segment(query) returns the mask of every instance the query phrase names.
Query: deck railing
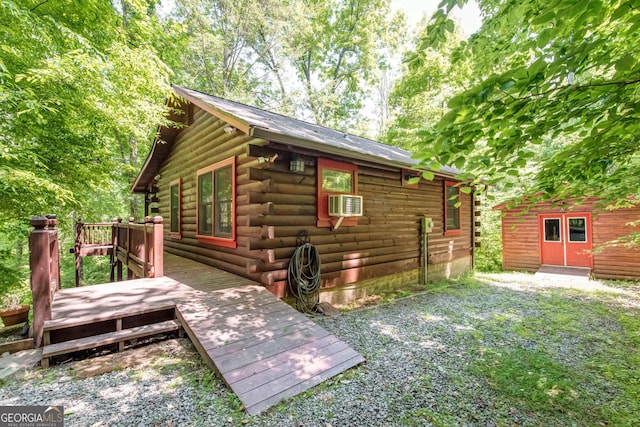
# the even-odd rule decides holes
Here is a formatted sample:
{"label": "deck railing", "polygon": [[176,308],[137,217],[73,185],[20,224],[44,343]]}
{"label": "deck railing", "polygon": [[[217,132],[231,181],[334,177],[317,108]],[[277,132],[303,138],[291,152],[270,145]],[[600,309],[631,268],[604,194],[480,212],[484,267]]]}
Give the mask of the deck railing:
{"label": "deck railing", "polygon": [[58,222],[54,214],[44,217],[32,217],[31,224],[34,228],[29,237],[30,258],[31,278],[30,276],[33,304],[33,323],[31,331],[35,346],[39,347],[42,342],[44,322],[51,319],[51,312],[54,295],[60,288],[59,238],[57,226]]}
{"label": "deck railing", "polygon": [[[87,223],[77,222],[76,227],[76,239],[74,250],[76,257],[76,285],[79,285],[79,259],[83,256],[111,254],[111,281],[114,281],[116,271],[118,281],[122,280],[123,266],[127,266],[127,278],[149,278],[163,276],[163,217],[145,217],[145,223],[135,223],[132,217],[128,223],[124,223],[119,220],[111,223]],[[44,323],[51,319],[52,305],[55,293],[60,289],[60,267],[58,223],[55,215],[48,215],[44,217],[32,217],[31,224],[34,228],[29,238],[32,298],[34,314],[31,332],[36,348],[42,345]]]}
{"label": "deck railing", "polygon": [[132,218],[128,223],[116,221],[113,225],[113,247],[116,248],[115,252],[117,276],[118,281],[122,280],[122,264],[128,268],[128,278],[138,277],[143,278],[163,276],[163,217],[157,216],[155,217],[145,217],[145,223],[134,223]]}
{"label": "deck railing", "polygon": [[76,222],[76,244],[80,244],[85,252],[91,252],[92,248],[110,247],[112,244],[112,232],[113,222],[94,223],[88,223]]}
{"label": "deck railing", "polygon": [[80,286],[82,274],[82,257],[89,256],[98,256],[111,255],[113,260],[113,244],[112,240],[113,228],[113,222],[93,223],[83,223],[80,219],[75,225],[75,242],[73,251],[75,255],[75,281],[76,287]]}
{"label": "deck railing", "polygon": [[147,216],[143,223],[135,223],[132,217],[127,223],[118,218],[112,222],[92,223],[84,223],[80,221],[76,223],[74,252],[76,257],[76,286],[80,286],[82,265],[82,257],[89,256],[110,255],[110,281],[123,280],[123,266],[127,266],[127,279],[136,277],[141,278],[159,277],[163,275],[163,255],[162,224],[163,220],[161,216],[151,217]]}

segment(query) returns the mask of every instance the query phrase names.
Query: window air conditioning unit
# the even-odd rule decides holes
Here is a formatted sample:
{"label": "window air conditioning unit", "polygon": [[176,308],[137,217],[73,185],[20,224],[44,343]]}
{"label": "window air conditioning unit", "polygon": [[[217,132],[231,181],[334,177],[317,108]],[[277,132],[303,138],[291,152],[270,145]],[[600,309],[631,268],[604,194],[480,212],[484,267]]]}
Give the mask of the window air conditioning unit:
{"label": "window air conditioning unit", "polygon": [[329,195],[329,216],[336,217],[343,217],[362,216],[363,208],[362,209],[363,201],[362,196],[341,194],[339,195]]}

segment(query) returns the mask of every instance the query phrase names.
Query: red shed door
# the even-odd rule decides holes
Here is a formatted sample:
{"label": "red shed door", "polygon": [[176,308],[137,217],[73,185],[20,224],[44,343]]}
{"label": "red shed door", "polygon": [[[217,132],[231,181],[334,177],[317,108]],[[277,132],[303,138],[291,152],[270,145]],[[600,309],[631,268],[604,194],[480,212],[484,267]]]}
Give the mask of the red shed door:
{"label": "red shed door", "polygon": [[541,257],[541,264],[552,265],[556,265],[565,266],[565,261],[564,251],[563,220],[562,215],[540,215],[540,219]]}
{"label": "red shed door", "polygon": [[592,247],[591,224],[591,215],[588,213],[573,213],[565,215],[566,247],[566,266],[587,267],[592,268],[592,258],[591,251]]}
{"label": "red shed door", "polygon": [[551,265],[581,267],[592,268],[592,262],[591,251],[592,247],[591,230],[591,213],[571,213],[569,214],[539,214],[541,260],[541,264]]}

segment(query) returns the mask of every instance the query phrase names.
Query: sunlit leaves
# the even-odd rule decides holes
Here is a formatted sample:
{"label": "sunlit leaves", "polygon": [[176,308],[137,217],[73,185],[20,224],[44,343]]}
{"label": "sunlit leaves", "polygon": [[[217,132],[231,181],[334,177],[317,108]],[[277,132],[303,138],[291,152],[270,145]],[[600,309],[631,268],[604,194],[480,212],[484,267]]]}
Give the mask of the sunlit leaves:
{"label": "sunlit leaves", "polygon": [[[537,170],[536,179],[527,186],[530,190],[543,189],[556,194],[581,197],[586,194],[600,196],[612,201],[634,194],[639,195],[640,137],[639,109],[640,75],[637,48],[640,42],[640,10],[628,2],[595,0],[579,2],[525,0],[518,2],[496,1],[478,1],[485,16],[482,28],[450,56],[455,62],[465,57],[473,71],[465,89],[448,99],[447,109],[432,132],[423,134],[422,143],[438,160],[448,159],[473,174],[485,177],[489,183],[503,183],[508,179],[522,180],[521,173],[524,169]],[[446,0],[433,16],[419,47],[441,46],[446,36],[448,14],[456,2]]]}
{"label": "sunlit leaves", "polygon": [[[95,212],[105,203],[113,207],[112,200],[124,200],[119,194],[126,194],[129,184],[132,153],[138,156],[137,141],[147,141],[161,116],[163,96],[168,92],[168,69],[157,57],[148,38],[150,29],[154,26],[148,13],[151,6],[147,1],[121,2],[114,8],[110,2],[88,0],[51,2],[9,1],[0,1],[0,49],[3,65],[0,70],[0,172],[3,176],[0,188],[0,221],[21,221],[32,215],[50,212],[58,213],[64,222],[64,213],[73,209]],[[102,215],[126,214],[121,204],[115,212],[101,212]]]}

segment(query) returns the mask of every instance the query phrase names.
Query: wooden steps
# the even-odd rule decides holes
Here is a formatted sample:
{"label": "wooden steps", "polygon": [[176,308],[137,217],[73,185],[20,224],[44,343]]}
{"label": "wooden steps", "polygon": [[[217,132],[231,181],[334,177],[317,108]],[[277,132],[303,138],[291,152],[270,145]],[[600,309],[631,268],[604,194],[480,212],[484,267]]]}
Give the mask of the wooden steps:
{"label": "wooden steps", "polygon": [[100,313],[87,317],[80,316],[76,319],[67,320],[66,322],[56,319],[46,322],[44,326],[44,345],[42,355],[42,364],[45,368],[49,366],[50,358],[56,356],[118,343],[118,351],[124,350],[124,345],[126,341],[182,330],[180,323],[176,319],[176,310],[175,305],[160,304],[135,310],[120,310],[108,313]]}
{"label": "wooden steps", "polygon": [[126,341],[170,332],[179,330],[180,326],[175,320],[169,320],[163,322],[140,326],[102,334],[62,342],[45,346],[42,354],[44,368],[46,359],[48,364],[48,359],[55,356],[117,343],[122,344]]}

